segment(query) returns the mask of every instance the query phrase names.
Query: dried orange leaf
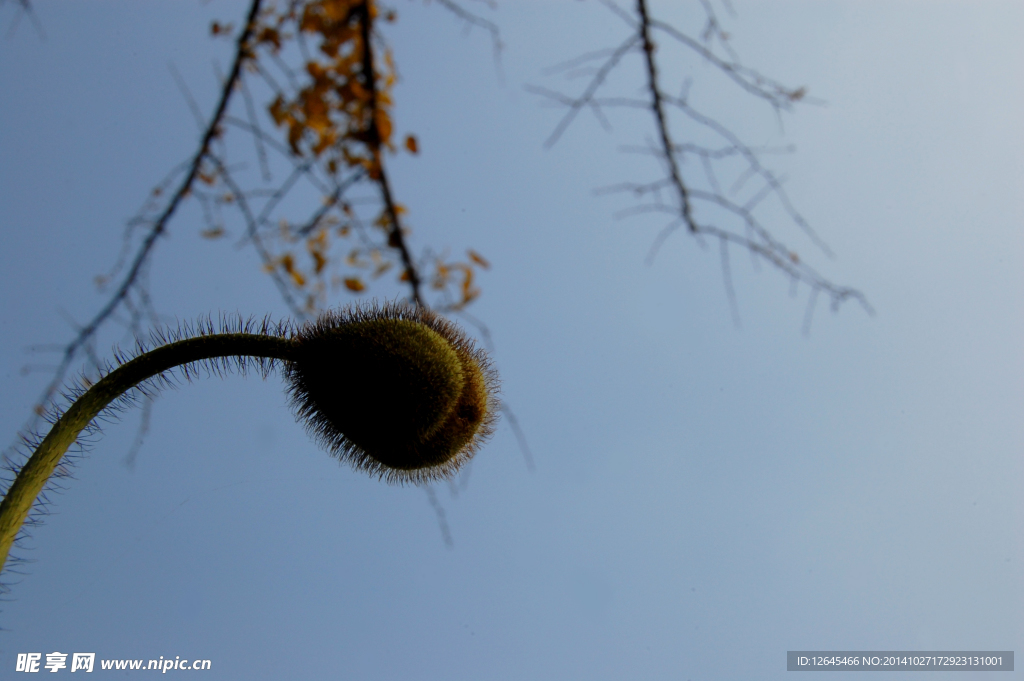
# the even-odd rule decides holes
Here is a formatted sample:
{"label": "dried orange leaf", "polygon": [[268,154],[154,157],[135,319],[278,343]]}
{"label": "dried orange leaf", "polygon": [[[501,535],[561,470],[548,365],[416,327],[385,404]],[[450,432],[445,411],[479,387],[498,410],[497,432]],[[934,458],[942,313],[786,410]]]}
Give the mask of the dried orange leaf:
{"label": "dried orange leaf", "polygon": [[326,257],[322,253],[318,251],[313,251],[312,255],[315,261],[315,273],[319,275],[328,262]]}
{"label": "dried orange leaf", "polygon": [[359,278],[344,278],[344,284],[348,290],[355,292],[359,292],[364,290],[365,286]]}
{"label": "dried orange leaf", "polygon": [[414,135],[410,134],[406,136],[404,144],[406,148],[410,153],[414,154],[418,154],[418,144],[417,139]]}
{"label": "dried orange leaf", "polygon": [[392,123],[390,118],[385,109],[378,107],[375,111],[374,121],[377,127],[379,137],[381,144],[386,146],[390,144],[390,138],[392,130]]}
{"label": "dried orange leaf", "polygon": [[268,108],[268,110],[275,122],[279,126],[285,121],[286,115],[284,106],[284,102],[281,96],[278,96],[271,104]]}
{"label": "dried orange leaf", "polygon": [[461,287],[464,297],[473,289],[472,283],[473,281],[473,273],[471,269],[467,268],[465,270],[465,276]]}
{"label": "dried orange leaf", "polygon": [[489,269],[490,265],[489,261],[472,249],[468,249],[467,252],[468,257],[475,263],[484,269]]}
{"label": "dried orange leaf", "polygon": [[281,46],[281,38],[279,32],[273,28],[269,27],[263,29],[258,38],[258,41],[264,43],[269,43],[273,45],[275,50],[279,50]]}

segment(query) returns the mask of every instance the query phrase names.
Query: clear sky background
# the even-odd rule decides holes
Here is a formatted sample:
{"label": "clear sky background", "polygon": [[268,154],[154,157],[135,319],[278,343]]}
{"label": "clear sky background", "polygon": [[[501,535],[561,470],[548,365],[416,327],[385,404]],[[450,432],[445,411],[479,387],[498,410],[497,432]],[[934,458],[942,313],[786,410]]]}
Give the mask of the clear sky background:
{"label": "clear sky background", "polygon": [[[782,679],[787,649],[1024,650],[1022,506],[1024,431],[1024,77],[1024,4],[1009,2],[734,2],[733,44],[745,62],[824,101],[778,120],[756,101],[736,96],[705,66],[667,67],[666,79],[693,76],[695,93],[754,144],[796,144],[797,153],[772,159],[790,195],[839,257],[830,261],[792,231],[781,234],[826,276],[865,291],[878,313],[873,319],[852,303],[833,316],[821,301],[808,337],[800,333],[809,291],[735,252],[732,269],[742,327],[732,323],[717,252],[678,233],[645,265],[661,219],[613,219],[623,200],[593,195],[598,186],[650,177],[653,168],[616,150],[654,135],[645,113],[614,116],[611,134],[583,115],[552,150],[541,146],[560,116],[522,86],[578,87],[543,74],[543,68],[624,39],[626,28],[598,3],[506,2],[493,14],[506,43],[499,78],[485,33],[469,31],[439,6],[400,1],[398,23],[389,30],[402,80],[396,91],[398,130],[418,134],[422,153],[391,160],[396,192],[408,207],[414,247],[475,248],[494,263],[472,312],[490,327],[505,400],[517,411],[537,465],[531,473],[506,423],[454,487],[436,486],[455,544],[448,548],[423,490],[388,486],[347,469],[318,450],[294,421],[278,377],[205,380],[161,395],[134,470],[122,465],[139,423],[135,412],[106,427],[32,542],[31,563],[0,612],[0,676],[8,677],[18,652],[95,652],[99,658],[208,657],[216,679]],[[104,300],[91,283],[114,263],[127,221],[154,184],[196,147],[196,124],[167,66],[173,63],[208,116],[231,46],[207,38],[211,19],[241,21],[243,2],[55,2],[35,0],[45,40],[25,21],[0,43],[0,372],[0,438],[12,442],[49,375],[21,369],[55,361],[31,346],[62,343]],[[251,249],[202,239],[194,206],[175,220],[149,275],[158,309],[173,320],[223,312],[287,315]],[[656,11],[685,28],[681,4],[661,3]],[[5,33],[17,13],[10,1],[0,9]],[[642,83],[636,60],[622,74]],[[381,298],[405,293],[382,285]]]}

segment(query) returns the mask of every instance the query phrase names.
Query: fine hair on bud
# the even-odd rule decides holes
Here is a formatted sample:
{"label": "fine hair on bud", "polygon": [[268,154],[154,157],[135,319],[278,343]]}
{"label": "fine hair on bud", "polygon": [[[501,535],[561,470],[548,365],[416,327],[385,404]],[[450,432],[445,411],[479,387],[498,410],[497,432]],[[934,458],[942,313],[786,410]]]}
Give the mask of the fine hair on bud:
{"label": "fine hair on bud", "polygon": [[299,329],[293,337],[293,353],[286,365],[286,377],[295,412],[322,447],[354,467],[392,483],[422,483],[453,475],[492,433],[498,407],[498,381],[487,356],[455,324],[426,309],[397,301],[379,305],[375,303],[326,312]]}

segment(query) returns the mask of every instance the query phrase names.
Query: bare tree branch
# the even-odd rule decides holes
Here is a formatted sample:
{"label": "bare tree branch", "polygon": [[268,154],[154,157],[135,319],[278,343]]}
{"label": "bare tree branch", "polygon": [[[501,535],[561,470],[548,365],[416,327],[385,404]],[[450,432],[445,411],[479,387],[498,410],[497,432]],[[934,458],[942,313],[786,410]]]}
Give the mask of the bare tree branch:
{"label": "bare tree branch", "polygon": [[[436,0],[440,5],[453,14],[464,21],[469,28],[475,26],[485,30],[490,34],[492,45],[492,51],[495,64],[500,66],[500,58],[503,47],[499,28],[495,23],[481,17],[467,10],[453,0]],[[493,10],[497,3],[486,2]]]}
{"label": "bare tree branch", "polygon": [[[235,58],[227,81],[222,89],[220,100],[206,128],[201,142],[188,167],[188,171],[160,214],[152,223],[147,234],[133,256],[127,270],[120,283],[104,305],[88,322],[79,328],[75,336],[63,349],[63,356],[53,377],[44,390],[38,402],[37,415],[49,403],[65,380],[71,367],[81,352],[89,350],[89,346],[98,330],[127,300],[137,285],[140,273],[149,261],[158,238],[165,232],[168,223],[182,201],[189,193],[204,160],[208,156],[211,143],[220,133],[222,120],[235,84],[240,76],[243,63],[250,57],[248,46],[262,0],[253,0],[246,21],[246,26],[238,38]],[[33,419],[29,429],[34,427],[37,419]],[[93,360],[94,367],[99,365]],[[139,319],[133,314],[132,319]]]}
{"label": "bare tree branch", "polygon": [[[30,0],[15,0],[19,8],[18,12],[8,31],[7,36],[9,38],[13,36],[19,24],[22,16],[27,16],[33,25],[40,40],[46,40],[46,35],[41,22],[35,12]],[[6,0],[0,2],[0,6],[6,4]]]}
{"label": "bare tree branch", "polygon": [[[615,213],[617,217],[663,212],[674,217],[656,236],[646,261],[651,262],[667,238],[682,226],[703,244],[702,236],[714,237],[719,243],[726,292],[734,319],[739,320],[729,258],[729,245],[740,247],[784,272],[794,282],[807,284],[813,293],[826,292],[835,308],[848,299],[856,300],[870,314],[874,313],[865,296],[855,289],[838,285],[811,268],[758,217],[755,211],[770,197],[774,197],[788,217],[825,256],[834,257],[832,251],[793,204],[783,186],[783,181],[763,164],[760,155],[792,150],[751,146],[715,118],[695,110],[687,101],[688,80],[680,96],[667,95],[661,86],[656,45],[651,34],[656,32],[679,44],[716,69],[746,93],[767,103],[776,113],[791,110],[794,103],[806,99],[806,88],[790,88],[740,63],[708,0],[702,0],[707,19],[700,39],[650,16],[646,0],[636,0],[635,12],[631,14],[610,0],[601,1],[630,28],[631,33],[617,48],[591,51],[551,68],[549,73],[572,73],[581,66],[603,60],[578,97],[535,86],[528,89],[567,110],[544,145],[554,144],[584,107],[592,109],[606,128],[603,109],[641,109],[651,112],[656,136],[646,147],[628,146],[623,150],[654,155],[660,162],[665,176],[655,180],[622,183],[601,189],[596,193],[627,192],[647,201]],[[610,75],[632,53],[642,54],[646,98],[601,93]],[[674,111],[723,140],[722,146],[673,141],[670,118]],[[687,157],[699,157],[705,190],[684,173],[683,163]],[[740,229],[709,221],[711,205],[739,221]],[[722,177],[734,173],[736,163],[743,163],[728,194],[723,190]],[[728,57],[716,55],[717,48],[724,49]],[[756,187],[745,189],[756,178]]]}
{"label": "bare tree branch", "polygon": [[[555,144],[583,107],[592,105],[593,96],[603,83],[608,75],[628,52],[635,48],[639,41],[638,36],[631,36],[611,52],[605,62],[601,66],[584,91],[578,98],[563,100],[569,105],[569,110],[565,115],[545,142],[544,147],[549,148]],[[527,86],[527,90],[539,94],[557,98],[558,94],[533,86]]]}

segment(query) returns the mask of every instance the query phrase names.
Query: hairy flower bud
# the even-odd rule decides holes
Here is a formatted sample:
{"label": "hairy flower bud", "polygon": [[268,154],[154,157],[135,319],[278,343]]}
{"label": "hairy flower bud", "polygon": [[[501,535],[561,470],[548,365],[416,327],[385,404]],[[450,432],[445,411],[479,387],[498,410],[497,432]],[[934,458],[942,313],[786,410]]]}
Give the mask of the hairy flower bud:
{"label": "hairy flower bud", "polygon": [[450,475],[471,458],[493,429],[497,406],[497,379],[485,354],[454,324],[427,310],[402,303],[388,303],[325,313],[295,334],[293,353],[286,370],[293,405],[312,436],[326,449],[354,467],[393,482],[422,482]]}

